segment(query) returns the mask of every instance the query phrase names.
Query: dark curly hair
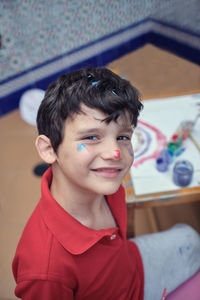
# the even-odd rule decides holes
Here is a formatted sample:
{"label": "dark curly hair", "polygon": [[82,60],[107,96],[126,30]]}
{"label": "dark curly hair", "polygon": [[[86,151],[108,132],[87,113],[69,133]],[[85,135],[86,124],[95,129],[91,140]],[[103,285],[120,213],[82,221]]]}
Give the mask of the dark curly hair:
{"label": "dark curly hair", "polygon": [[111,71],[103,67],[94,68],[92,67],[88,67],[62,75],[54,82],[50,84],[46,91],[45,96],[39,108],[37,118],[37,125],[39,134],[45,134],[50,140],[55,153],[63,138],[63,129],[66,119],[77,113],[81,113],[81,105],[83,104],[91,108],[100,110],[106,114],[105,122],[117,121],[117,118],[121,115],[127,113],[129,114],[132,125],[136,126],[139,113],[143,106],[140,100],[140,95],[137,89],[130,84],[127,80],[123,79]]}

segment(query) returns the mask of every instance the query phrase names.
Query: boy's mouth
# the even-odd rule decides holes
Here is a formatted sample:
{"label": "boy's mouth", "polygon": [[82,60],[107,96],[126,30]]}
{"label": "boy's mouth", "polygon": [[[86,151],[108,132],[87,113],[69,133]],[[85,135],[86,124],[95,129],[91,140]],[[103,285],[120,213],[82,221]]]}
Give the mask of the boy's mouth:
{"label": "boy's mouth", "polygon": [[121,168],[117,168],[105,167],[107,168],[102,168],[92,169],[93,173],[94,171],[96,175],[97,173],[97,175],[109,178],[113,178],[117,177],[122,170]]}

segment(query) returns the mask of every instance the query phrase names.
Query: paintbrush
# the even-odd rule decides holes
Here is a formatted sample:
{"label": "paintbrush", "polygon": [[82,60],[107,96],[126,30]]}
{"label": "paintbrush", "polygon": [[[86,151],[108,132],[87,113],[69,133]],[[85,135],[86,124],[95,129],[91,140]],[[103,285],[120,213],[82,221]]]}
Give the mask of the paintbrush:
{"label": "paintbrush", "polygon": [[164,288],[161,300],[165,300],[165,297],[167,289],[165,288]]}

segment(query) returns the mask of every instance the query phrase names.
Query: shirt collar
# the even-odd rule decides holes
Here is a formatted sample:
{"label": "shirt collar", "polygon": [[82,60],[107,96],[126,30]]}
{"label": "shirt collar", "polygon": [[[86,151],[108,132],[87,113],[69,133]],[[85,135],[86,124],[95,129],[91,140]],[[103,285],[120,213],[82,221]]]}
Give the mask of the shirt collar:
{"label": "shirt collar", "polygon": [[[61,207],[52,196],[49,189],[52,179],[52,172],[51,167],[44,173],[42,179],[41,190],[42,194],[41,199],[39,205],[43,219],[49,229],[66,250],[73,254],[82,254],[90,248],[104,237],[106,236],[110,236],[119,229],[115,228],[96,230],[89,228],[83,225],[79,222]],[[122,185],[115,194],[107,196],[108,204],[117,223],[121,234],[122,238],[126,239],[126,228],[127,224],[126,219],[126,209],[124,189],[123,190]]]}

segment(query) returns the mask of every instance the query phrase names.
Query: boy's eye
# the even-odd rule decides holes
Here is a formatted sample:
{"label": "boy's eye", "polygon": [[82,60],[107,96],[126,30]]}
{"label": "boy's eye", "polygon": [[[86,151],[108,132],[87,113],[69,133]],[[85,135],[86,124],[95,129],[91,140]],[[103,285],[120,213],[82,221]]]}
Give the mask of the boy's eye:
{"label": "boy's eye", "polygon": [[130,140],[130,137],[128,136],[120,136],[116,139],[119,140],[125,141]]}
{"label": "boy's eye", "polygon": [[86,140],[97,140],[99,138],[96,136],[88,136],[82,139]]}

